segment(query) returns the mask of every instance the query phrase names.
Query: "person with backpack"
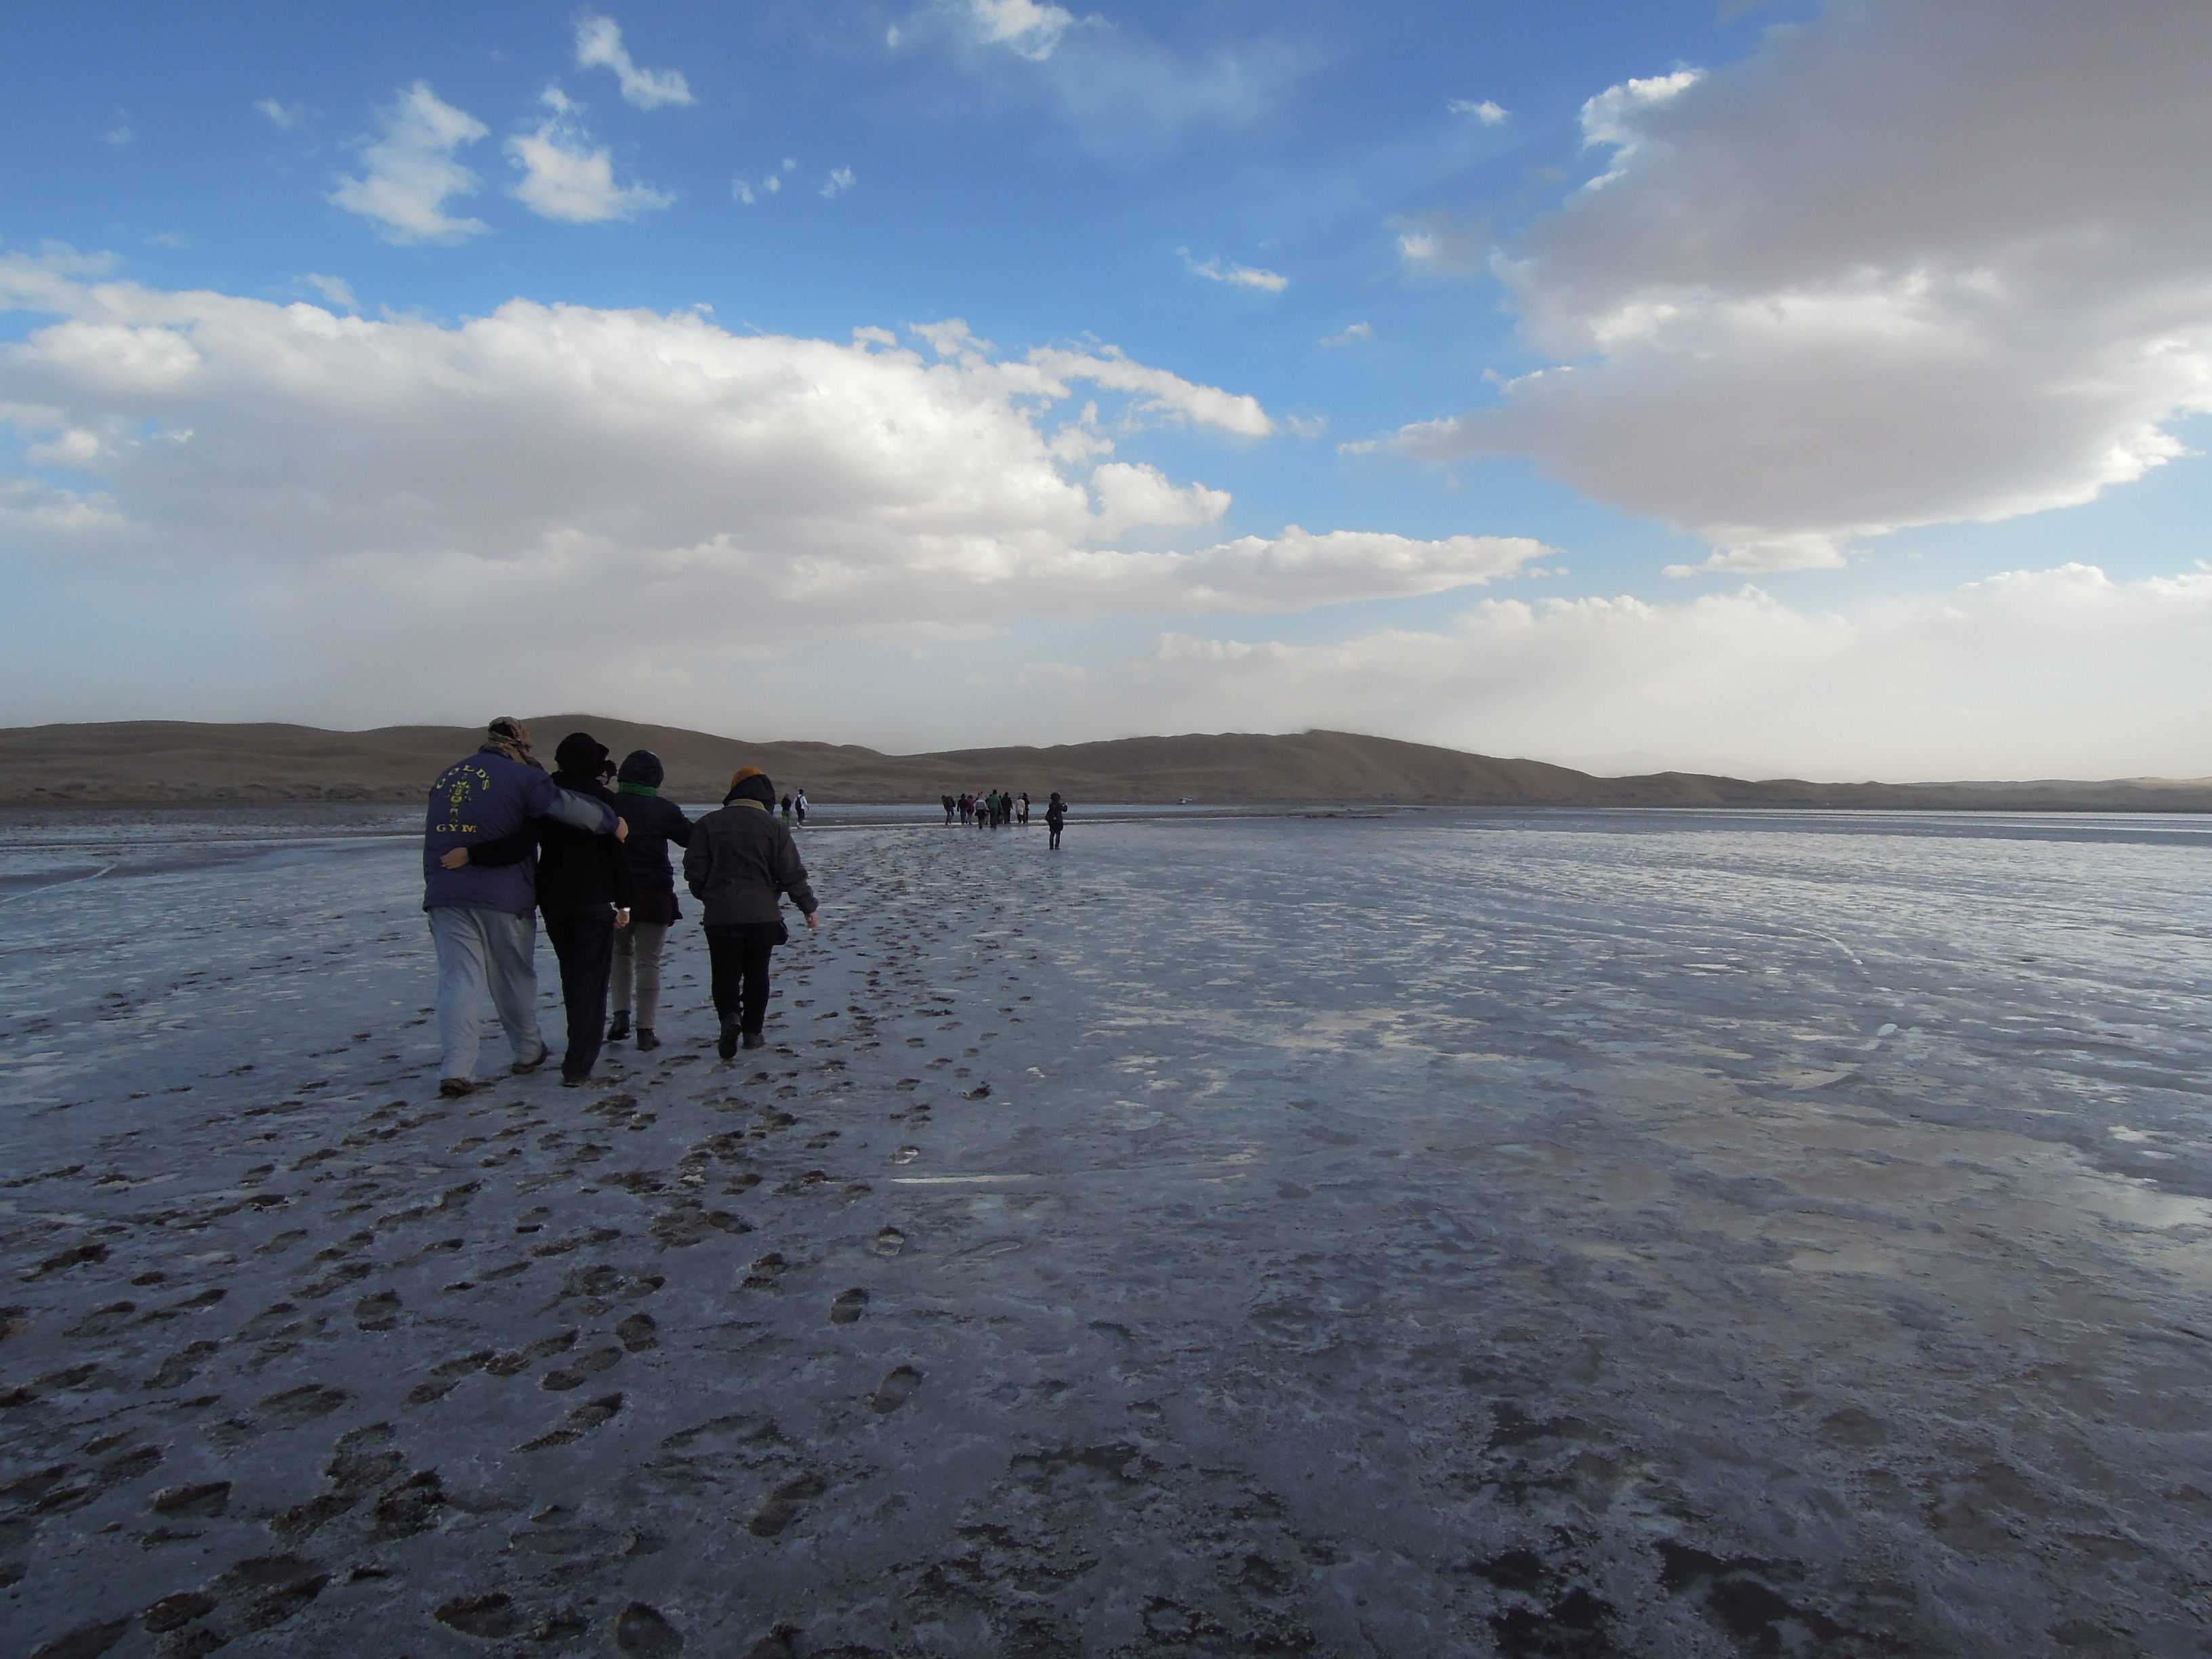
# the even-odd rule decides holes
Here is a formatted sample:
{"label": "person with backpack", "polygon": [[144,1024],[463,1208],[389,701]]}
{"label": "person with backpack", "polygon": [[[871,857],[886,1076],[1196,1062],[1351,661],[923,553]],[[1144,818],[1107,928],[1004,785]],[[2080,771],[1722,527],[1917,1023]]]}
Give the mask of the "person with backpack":
{"label": "person with backpack", "polygon": [[[621,840],[592,835],[550,817],[534,819],[502,840],[467,848],[470,863],[494,867],[522,864],[535,856],[537,905],[560,968],[567,1036],[562,1066],[563,1086],[581,1087],[591,1077],[603,1043],[615,929],[629,924],[632,891],[629,867]],[[568,793],[603,805],[625,838],[629,829],[617,808],[617,799],[602,781],[608,769],[608,750],[584,732],[566,736],[556,750],[552,782]]]}
{"label": "person with backpack", "polygon": [[1067,806],[1060,793],[1055,791],[1051,793],[1046,810],[1045,821],[1049,832],[1048,850],[1056,850],[1060,848],[1062,831],[1067,817]]}
{"label": "person with backpack", "polygon": [[[522,721],[504,715],[491,721],[477,753],[445,769],[430,789],[424,842],[425,909],[439,966],[436,1017],[441,1048],[440,1094],[450,1097],[466,1096],[483,1085],[475,1078],[483,1002],[489,992],[512,1049],[512,1073],[535,1071],[549,1054],[538,1024],[535,954],[538,894],[532,824],[553,820],[586,839],[601,836],[612,848],[627,831],[617,814],[586,793],[572,793],[548,775],[532,753],[532,736]],[[513,857],[483,856],[499,848],[514,848]]]}
{"label": "person with backpack", "polygon": [[813,930],[819,927],[819,906],[789,828],[775,816],[778,797],[766,773],[747,766],[735,772],[721,809],[698,820],[684,856],[684,872],[689,889],[702,904],[712,968],[712,999],[721,1024],[717,1052],[724,1059],[763,1046],[772,950],[790,937],[781,915],[781,899],[788,895]]}
{"label": "person with backpack", "polygon": [[631,1036],[633,1006],[635,1013],[635,1045],[641,1054],[662,1046],[655,1030],[663,953],[670,926],[680,919],[668,846],[689,847],[694,826],[677,804],[659,795],[665,769],[653,750],[637,750],[625,757],[617,775],[617,809],[629,829],[625,848],[633,885],[629,924],[616,928],[613,941],[611,1000],[612,1018],[605,1040],[614,1043]]}

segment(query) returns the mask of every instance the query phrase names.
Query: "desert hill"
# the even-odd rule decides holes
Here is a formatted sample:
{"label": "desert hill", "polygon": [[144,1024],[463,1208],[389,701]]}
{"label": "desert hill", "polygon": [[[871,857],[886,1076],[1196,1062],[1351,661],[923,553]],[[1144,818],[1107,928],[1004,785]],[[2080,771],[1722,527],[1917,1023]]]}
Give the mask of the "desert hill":
{"label": "desert hill", "polygon": [[[1373,802],[1502,805],[1726,806],[2212,811],[2212,779],[1843,785],[1670,773],[1608,779],[1536,761],[1488,757],[1425,744],[1319,730],[1294,735],[1230,734],[1139,738],[1042,748],[1012,747],[895,756],[854,745],[750,741],[579,714],[529,717],[544,759],[563,733],[586,729],[618,754],[650,747],[669,769],[668,792],[690,801],[718,800],[736,767],[759,764],[783,787],[803,786],[818,802],[935,801],[941,793],[1002,787],[1042,796],[1054,787],[1086,802]],[[472,728],[414,725],[349,733],[292,725],[135,721],[0,728],[0,803],[111,805],[307,800],[415,800],[443,767],[474,750],[481,734]]]}

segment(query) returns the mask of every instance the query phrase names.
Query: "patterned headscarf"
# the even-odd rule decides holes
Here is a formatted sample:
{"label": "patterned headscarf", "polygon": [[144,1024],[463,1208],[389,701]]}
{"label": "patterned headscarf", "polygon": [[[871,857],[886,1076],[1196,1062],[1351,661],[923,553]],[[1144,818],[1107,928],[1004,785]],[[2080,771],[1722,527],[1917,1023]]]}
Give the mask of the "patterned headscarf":
{"label": "patterned headscarf", "polygon": [[504,716],[493,720],[487,729],[489,744],[508,758],[526,765],[536,765],[532,751],[532,736],[527,727],[516,718]]}

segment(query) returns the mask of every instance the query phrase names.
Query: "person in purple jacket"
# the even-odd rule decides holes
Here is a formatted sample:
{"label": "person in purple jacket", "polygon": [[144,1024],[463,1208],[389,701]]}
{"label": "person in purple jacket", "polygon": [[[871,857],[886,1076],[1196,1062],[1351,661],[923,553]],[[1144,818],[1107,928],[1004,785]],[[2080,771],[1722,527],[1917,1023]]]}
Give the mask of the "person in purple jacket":
{"label": "person in purple jacket", "polygon": [[531,733],[517,719],[493,720],[477,753],[444,770],[430,789],[424,843],[425,909],[440,967],[436,1009],[441,1048],[440,1093],[453,1097],[473,1091],[483,1001],[489,989],[513,1052],[512,1072],[532,1072],[547,1058],[536,1012],[534,860],[477,866],[468,860],[471,847],[503,840],[533,818],[550,817],[588,832],[621,836],[625,829],[613,808],[559,788],[531,755]]}

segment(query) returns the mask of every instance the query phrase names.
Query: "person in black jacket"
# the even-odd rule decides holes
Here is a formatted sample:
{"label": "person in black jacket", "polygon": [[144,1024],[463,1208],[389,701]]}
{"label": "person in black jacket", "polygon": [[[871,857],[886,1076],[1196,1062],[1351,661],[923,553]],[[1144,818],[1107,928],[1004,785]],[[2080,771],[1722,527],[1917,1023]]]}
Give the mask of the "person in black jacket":
{"label": "person in black jacket", "polygon": [[787,893],[801,911],[810,929],[819,926],[819,908],[789,830],[775,815],[777,795],[767,774],[749,766],[736,772],[721,810],[697,821],[683,866],[689,889],[702,902],[712,967],[712,997],[721,1022],[718,1052],[725,1060],[733,1057],[741,1043],[747,1049],[763,1047],[772,949],[789,938],[779,909]]}
{"label": "person in black jacket", "polygon": [[634,888],[629,924],[616,927],[613,940],[611,1001],[614,1011],[606,1041],[617,1042],[629,1037],[635,1002],[636,1048],[643,1053],[661,1046],[654,1028],[659,994],[662,957],[669,927],[680,917],[668,854],[669,843],[688,848],[694,827],[678,805],[658,795],[665,774],[663,764],[653,752],[639,749],[625,757],[617,774],[617,809],[630,832],[624,845]]}
{"label": "person in black jacket", "polygon": [[[615,927],[629,922],[633,886],[629,865],[621,842],[613,837],[589,834],[550,818],[538,818],[512,836],[468,848],[470,862],[491,865],[520,861],[537,852],[536,891],[545,933],[559,962],[568,1036],[562,1069],[564,1086],[581,1086],[590,1077],[602,1046]],[[555,784],[619,811],[619,800],[601,781],[609,751],[584,732],[565,737],[556,750]]]}
{"label": "person in black jacket", "polygon": [[1054,790],[1051,794],[1046,811],[1046,823],[1049,831],[1048,850],[1055,850],[1060,848],[1061,836],[1067,815],[1067,806],[1060,793]]}

